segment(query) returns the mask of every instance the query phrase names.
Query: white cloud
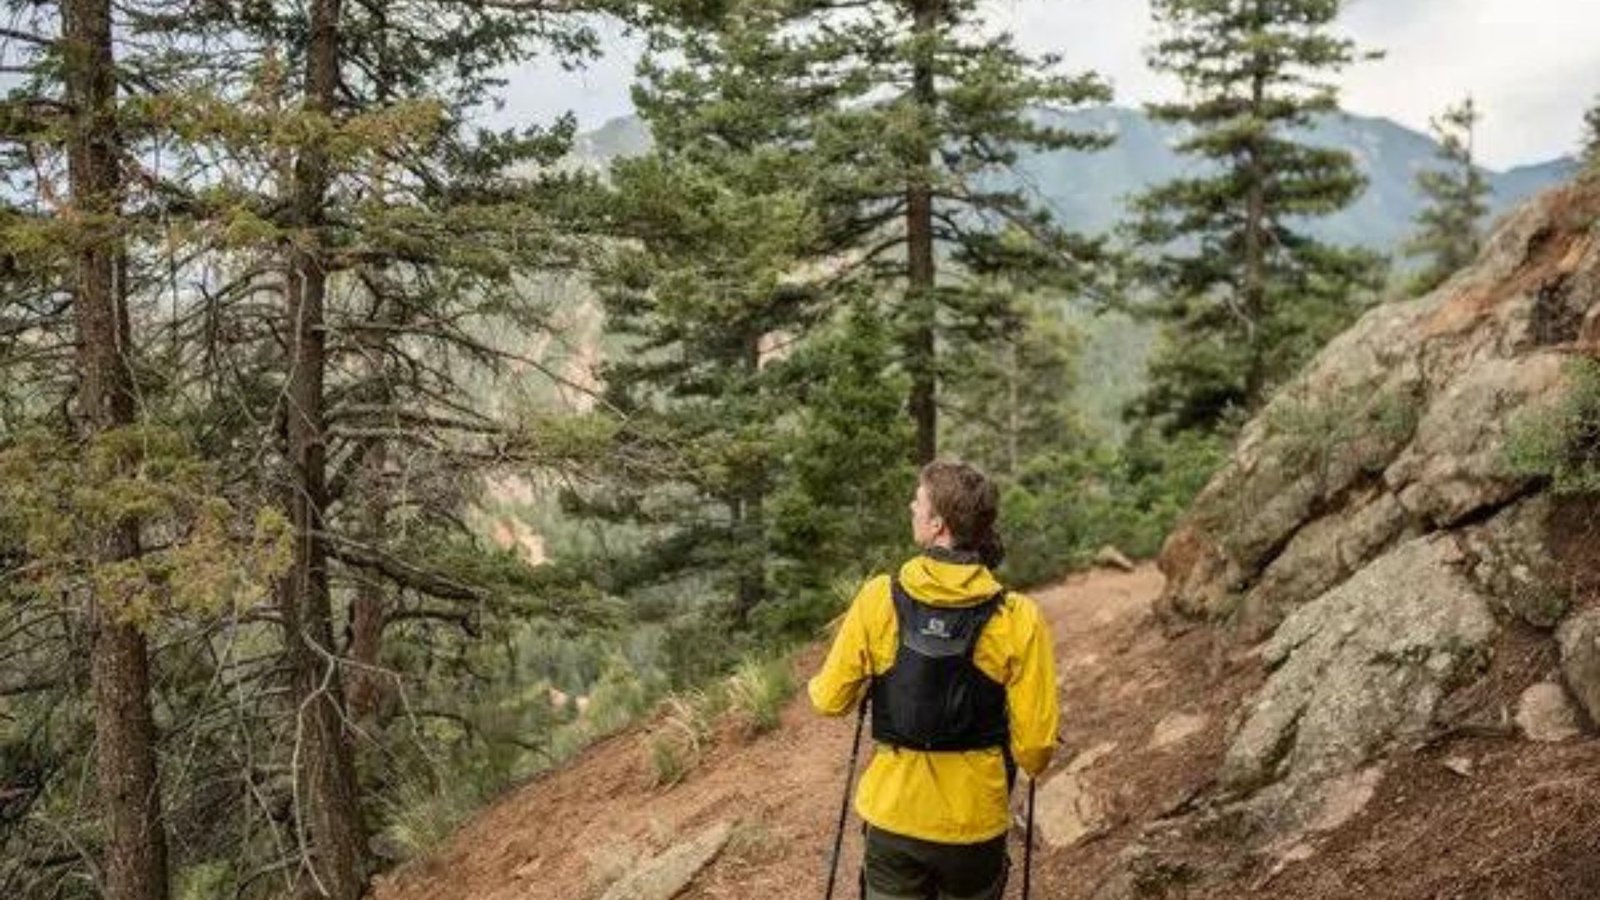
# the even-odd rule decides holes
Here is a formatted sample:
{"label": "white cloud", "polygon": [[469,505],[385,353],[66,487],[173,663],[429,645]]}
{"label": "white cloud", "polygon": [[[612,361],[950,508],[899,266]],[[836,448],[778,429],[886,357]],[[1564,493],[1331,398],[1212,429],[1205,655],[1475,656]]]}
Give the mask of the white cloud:
{"label": "white cloud", "polygon": [[1415,128],[1425,128],[1429,118],[1470,91],[1486,115],[1478,134],[1478,147],[1487,164],[1502,167],[1538,161],[1574,151],[1579,138],[1583,112],[1600,93],[1600,19],[1593,0],[1424,0],[1404,4],[1367,0],[1353,3],[1344,18],[1352,34],[1365,43],[1387,51],[1385,59],[1353,69],[1346,78],[1345,105],[1358,111],[1387,116]]}

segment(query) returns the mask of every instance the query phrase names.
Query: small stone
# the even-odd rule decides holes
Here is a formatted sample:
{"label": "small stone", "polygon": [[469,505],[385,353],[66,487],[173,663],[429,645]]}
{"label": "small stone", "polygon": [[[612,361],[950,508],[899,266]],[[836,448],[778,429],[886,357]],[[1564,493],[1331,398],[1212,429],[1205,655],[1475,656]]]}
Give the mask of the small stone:
{"label": "small stone", "polygon": [[1577,712],[1564,689],[1558,684],[1551,682],[1541,682],[1528,687],[1520,697],[1515,720],[1519,728],[1527,739],[1536,742],[1551,743],[1564,741],[1581,735]]}
{"label": "small stone", "polygon": [[1035,814],[1036,825],[1045,843],[1053,848],[1059,849],[1073,846],[1094,835],[1104,828],[1104,813],[1099,802],[1090,794],[1078,776],[1070,773],[1062,773],[1044,783],[1037,795]]}
{"label": "small stone", "polygon": [[517,867],[512,873],[512,877],[518,880],[526,880],[532,878],[542,866],[543,861],[543,857],[536,857]]}
{"label": "small stone", "polygon": [[1125,571],[1131,571],[1135,570],[1135,565],[1128,557],[1115,547],[1110,545],[1105,545],[1098,550],[1094,559],[1094,565],[1115,568]]}
{"label": "small stone", "polygon": [[1463,757],[1452,757],[1445,760],[1442,764],[1446,769],[1459,776],[1465,778],[1471,777],[1473,770],[1473,765],[1470,759]]}
{"label": "small stone", "polygon": [[1169,714],[1161,719],[1154,728],[1150,746],[1157,749],[1164,748],[1183,742],[1203,731],[1209,723],[1209,718],[1202,714],[1178,713]]}

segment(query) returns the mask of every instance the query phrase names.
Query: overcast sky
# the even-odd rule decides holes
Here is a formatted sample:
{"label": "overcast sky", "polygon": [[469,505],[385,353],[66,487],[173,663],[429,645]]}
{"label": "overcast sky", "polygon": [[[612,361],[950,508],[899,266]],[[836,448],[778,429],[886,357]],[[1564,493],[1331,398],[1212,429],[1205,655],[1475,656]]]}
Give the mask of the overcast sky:
{"label": "overcast sky", "polygon": [[[1386,58],[1347,69],[1342,81],[1344,106],[1355,113],[1386,116],[1421,131],[1443,107],[1471,91],[1484,114],[1477,139],[1480,157],[1488,166],[1501,169],[1572,153],[1580,137],[1582,114],[1600,92],[1600,0],[1348,0],[1340,27],[1367,48],[1385,50]],[[1145,49],[1152,39],[1147,0],[990,0],[996,20],[1011,27],[1026,50],[1062,52],[1070,69],[1095,68],[1114,83],[1117,104],[1132,105],[1177,93],[1176,84],[1146,68]],[[553,64],[531,63],[510,71],[505,108],[493,118],[498,123],[544,122],[568,108],[576,112],[586,130],[631,111],[628,90],[639,44],[609,30],[607,57],[582,71],[568,73]]]}

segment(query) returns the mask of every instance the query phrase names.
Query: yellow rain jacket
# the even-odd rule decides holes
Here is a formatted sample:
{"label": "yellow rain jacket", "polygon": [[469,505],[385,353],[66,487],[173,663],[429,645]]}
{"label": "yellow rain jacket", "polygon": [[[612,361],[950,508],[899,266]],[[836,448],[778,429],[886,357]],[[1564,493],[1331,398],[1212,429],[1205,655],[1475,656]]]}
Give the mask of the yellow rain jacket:
{"label": "yellow rain jacket", "polygon": [[[858,787],[855,803],[858,814],[871,825],[900,835],[946,843],[979,843],[999,836],[1008,830],[1008,796],[1002,751],[998,748],[948,752],[928,752],[878,745]],[[1044,772],[1056,745],[1059,716],[1051,634],[1034,601],[1010,591],[973,648],[975,665],[1006,689],[1012,758],[1032,777]],[[888,575],[869,579],[853,600],[821,670],[807,685],[812,704],[824,715],[842,715],[854,710],[872,675],[886,672],[893,663],[899,639]],[[929,605],[958,607],[982,602],[1002,588],[985,566],[940,561],[925,555],[906,561],[899,572],[900,585],[914,598]]]}

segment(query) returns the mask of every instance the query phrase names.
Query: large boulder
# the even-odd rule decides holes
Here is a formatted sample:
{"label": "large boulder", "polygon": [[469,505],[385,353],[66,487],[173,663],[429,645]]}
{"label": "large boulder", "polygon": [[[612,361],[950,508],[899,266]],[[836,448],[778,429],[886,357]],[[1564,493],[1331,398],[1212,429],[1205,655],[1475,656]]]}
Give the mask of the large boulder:
{"label": "large boulder", "polygon": [[1348,772],[1368,761],[1397,735],[1422,733],[1431,724],[1436,704],[1451,686],[1483,664],[1496,627],[1488,602],[1461,570],[1464,556],[1449,536],[1415,538],[1384,555],[1344,583],[1298,609],[1285,620],[1263,650],[1264,659],[1275,669],[1255,700],[1227,752],[1220,777],[1233,788],[1249,788],[1286,776],[1305,781]]}
{"label": "large boulder", "polygon": [[1407,528],[1409,520],[1406,510],[1392,494],[1376,490],[1354,500],[1347,508],[1319,519],[1300,529],[1268,567],[1245,599],[1244,617],[1266,629],[1275,626],[1288,611],[1342,582],[1388,545]]}

